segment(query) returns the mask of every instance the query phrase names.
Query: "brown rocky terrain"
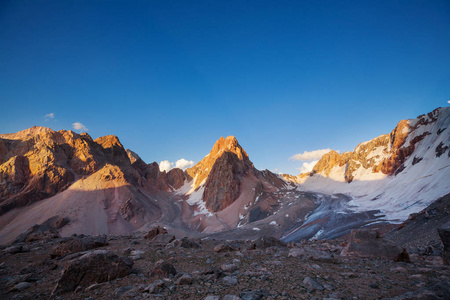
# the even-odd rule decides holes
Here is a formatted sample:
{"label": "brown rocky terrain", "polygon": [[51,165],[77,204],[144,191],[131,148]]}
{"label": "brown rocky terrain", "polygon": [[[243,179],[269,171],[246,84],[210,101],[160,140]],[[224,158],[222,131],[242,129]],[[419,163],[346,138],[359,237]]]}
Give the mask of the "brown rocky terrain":
{"label": "brown rocky terrain", "polygon": [[[94,249],[85,251],[75,241],[87,240],[91,241],[102,240],[102,237],[75,236],[70,238],[54,238],[14,244],[0,249],[0,298],[5,299],[218,299],[424,299],[447,299],[450,292],[450,267],[444,264],[441,256],[431,253],[427,253],[411,256],[410,262],[394,261],[395,251],[400,251],[382,238],[371,239],[370,229],[366,234],[355,235],[359,240],[369,237],[368,242],[357,249],[344,239],[284,244],[273,238],[262,238],[255,240],[222,241],[207,239],[180,238],[169,242],[157,238],[168,233],[160,233],[151,239],[143,239],[143,233],[109,237],[106,243],[91,244]],[[59,249],[72,250],[57,256],[50,253],[62,253]],[[352,255],[346,254],[349,247],[354,250]],[[388,256],[377,256],[377,251]]]}

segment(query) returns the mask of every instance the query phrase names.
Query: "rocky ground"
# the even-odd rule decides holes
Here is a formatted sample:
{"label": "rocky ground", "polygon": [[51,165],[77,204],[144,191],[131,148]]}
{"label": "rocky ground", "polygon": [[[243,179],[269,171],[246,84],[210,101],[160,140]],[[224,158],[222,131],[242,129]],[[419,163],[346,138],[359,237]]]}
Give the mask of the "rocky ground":
{"label": "rocky ground", "polygon": [[[124,236],[113,236],[56,238],[16,243],[10,246],[4,246],[0,251],[0,299],[211,299],[427,299],[450,299],[450,267],[443,264],[442,257],[433,253],[411,254],[408,262],[396,262],[387,256],[383,258],[367,258],[347,254],[357,248],[347,247],[351,240],[340,240],[318,241],[285,244],[273,238],[264,238],[254,241],[232,241],[177,239],[161,230],[153,230],[146,238],[141,234],[132,234]],[[355,241],[365,237],[354,236]],[[383,240],[377,237],[376,242]]]}

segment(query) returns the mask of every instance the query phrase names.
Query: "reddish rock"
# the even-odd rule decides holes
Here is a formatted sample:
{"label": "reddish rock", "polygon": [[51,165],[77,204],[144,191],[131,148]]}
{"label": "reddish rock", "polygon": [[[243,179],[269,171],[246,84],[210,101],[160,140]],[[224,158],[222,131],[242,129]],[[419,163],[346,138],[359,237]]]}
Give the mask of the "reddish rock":
{"label": "reddish rock", "polygon": [[158,235],[161,234],[166,234],[168,233],[166,229],[160,226],[156,226],[156,227],[151,228],[148,233],[143,237],[146,239],[152,239]]}
{"label": "reddish rock", "polygon": [[183,185],[186,178],[184,171],[178,168],[172,168],[167,174],[167,183],[175,189],[179,189]]}

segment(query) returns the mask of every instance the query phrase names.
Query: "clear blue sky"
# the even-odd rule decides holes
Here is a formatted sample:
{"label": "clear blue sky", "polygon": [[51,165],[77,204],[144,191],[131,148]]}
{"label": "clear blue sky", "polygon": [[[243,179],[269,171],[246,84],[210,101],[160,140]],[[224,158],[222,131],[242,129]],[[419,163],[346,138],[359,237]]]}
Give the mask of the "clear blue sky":
{"label": "clear blue sky", "polygon": [[[344,151],[353,149],[358,143],[391,131],[400,119],[411,118],[440,106],[447,106],[450,99],[450,1],[442,1],[187,1],[3,1],[0,5],[0,133],[14,132],[36,125],[60,129],[71,129],[74,122],[84,123],[93,138],[109,134],[118,135],[124,146],[137,152],[146,162],[185,159],[198,161],[205,155],[220,136],[235,135],[257,167],[298,175],[301,162],[288,159],[296,153],[326,148]],[[54,113],[55,118],[46,121],[44,115]]]}

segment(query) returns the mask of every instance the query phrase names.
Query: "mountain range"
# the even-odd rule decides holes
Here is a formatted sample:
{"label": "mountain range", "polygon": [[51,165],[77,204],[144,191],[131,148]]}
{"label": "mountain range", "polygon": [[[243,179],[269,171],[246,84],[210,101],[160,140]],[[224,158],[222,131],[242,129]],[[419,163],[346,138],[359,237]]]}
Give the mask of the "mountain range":
{"label": "mountain range", "polygon": [[352,229],[377,224],[399,223],[430,205],[436,200],[450,193],[450,107],[440,108],[411,120],[403,120],[389,133],[359,144],[352,153],[331,151],[321,158],[310,172],[297,175],[276,174],[268,170],[257,170],[234,136],[218,139],[208,154],[194,166],[184,171],[178,168],[162,172],[156,162],[148,164],[132,151],[123,147],[118,137],[111,135],[93,139],[86,133],[78,134],[69,130],[54,131],[45,127],[33,127],[13,134],[0,134],[0,244],[8,244],[34,224],[40,224],[57,215],[70,221],[58,231],[61,236],[76,234],[102,234],[117,235],[139,230],[143,231],[157,224],[184,235],[221,238],[246,239],[269,235],[288,241],[298,241],[304,239],[325,239],[344,235]]}

